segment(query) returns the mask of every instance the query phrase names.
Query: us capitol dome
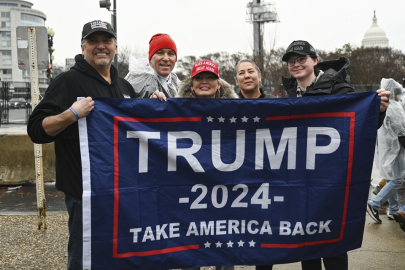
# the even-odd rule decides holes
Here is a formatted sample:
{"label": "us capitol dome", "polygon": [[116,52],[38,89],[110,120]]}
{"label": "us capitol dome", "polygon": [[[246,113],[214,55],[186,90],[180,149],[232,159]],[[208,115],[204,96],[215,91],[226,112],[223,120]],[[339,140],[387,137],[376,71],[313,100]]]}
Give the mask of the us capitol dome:
{"label": "us capitol dome", "polygon": [[373,21],[372,25],[365,33],[364,37],[362,41],[362,46],[366,47],[364,48],[371,47],[380,47],[385,48],[389,47],[388,42],[389,44],[389,41],[384,30],[380,28],[377,24],[377,20],[376,15],[374,10],[374,16],[372,20]]}

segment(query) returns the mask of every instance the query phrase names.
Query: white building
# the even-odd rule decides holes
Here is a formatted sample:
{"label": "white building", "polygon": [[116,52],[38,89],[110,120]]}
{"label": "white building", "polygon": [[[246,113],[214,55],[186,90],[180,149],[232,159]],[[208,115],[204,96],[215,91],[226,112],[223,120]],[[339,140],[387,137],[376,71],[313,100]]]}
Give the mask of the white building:
{"label": "white building", "polygon": [[372,25],[366,32],[362,41],[362,46],[366,47],[380,47],[385,48],[389,47],[389,41],[384,30],[380,28],[377,24],[377,20],[376,15],[374,10],[374,16],[372,20]]}
{"label": "white building", "polygon": [[[26,92],[26,90],[19,90],[18,88],[23,88],[25,84],[21,84],[21,82],[30,82],[30,76],[29,71],[23,71],[18,68],[17,53],[16,28],[19,26],[45,26],[46,15],[42,12],[38,10],[32,9],[33,4],[27,1],[15,0],[0,0],[0,19],[1,23],[0,30],[1,34],[0,61],[0,77],[1,81],[7,81],[12,82],[15,92],[12,96],[19,97],[25,95],[21,92]],[[39,70],[39,82],[41,90],[47,87],[48,83],[46,75],[46,70]]]}

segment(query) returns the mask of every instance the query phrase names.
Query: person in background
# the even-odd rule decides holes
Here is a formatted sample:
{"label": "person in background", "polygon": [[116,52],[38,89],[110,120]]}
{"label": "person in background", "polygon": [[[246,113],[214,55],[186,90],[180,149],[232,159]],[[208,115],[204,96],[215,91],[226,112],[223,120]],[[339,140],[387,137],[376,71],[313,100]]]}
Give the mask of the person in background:
{"label": "person in background", "polygon": [[168,34],[154,34],[149,41],[149,51],[148,62],[132,57],[130,58],[129,71],[125,78],[132,86],[136,94],[136,97],[145,98],[150,98],[154,94],[163,93],[164,96],[168,98],[176,95],[180,82],[176,74],[172,72],[175,66],[177,59],[177,48],[175,43]]}
{"label": "person in background", "polygon": [[246,98],[273,98],[274,96],[264,93],[263,89],[260,88],[261,78],[261,71],[253,60],[247,59],[243,59],[238,62],[236,66],[236,70],[235,79],[236,83],[240,90],[238,95],[241,99]]}
{"label": "person in background", "polygon": [[[222,99],[239,98],[230,84],[220,78],[217,64],[208,60],[203,60],[194,64],[192,71],[191,77],[183,81],[180,86],[178,93],[175,97],[190,98],[224,98]],[[233,270],[235,266],[216,266],[215,270]],[[181,270],[197,270],[201,268],[184,268]]]}
{"label": "person in background", "polygon": [[387,217],[392,220],[399,209],[397,194],[397,190],[401,187],[405,176],[405,125],[405,113],[402,106],[398,100],[400,95],[402,95],[402,86],[393,79],[382,79],[381,86],[391,92],[391,100],[390,105],[387,110],[385,119],[382,126],[378,131],[375,158],[375,163],[382,177],[386,180],[386,184],[374,198],[368,202],[367,213],[378,223],[383,223],[379,217],[378,209],[388,200],[389,205]]}
{"label": "person in background", "polygon": [[[83,188],[82,183],[82,171],[78,125],[77,121],[91,113],[95,106],[94,97],[127,98],[134,98],[135,94],[130,84],[118,75],[118,70],[111,64],[117,51],[116,34],[110,23],[96,20],[85,24],[82,32],[81,47],[82,53],[75,56],[75,65],[68,71],[61,74],[53,80],[46,91],[45,96],[33,111],[28,121],[27,132],[32,141],[39,144],[54,142],[56,161],[56,188],[64,192],[66,205],[69,216],[68,226],[69,230],[68,255],[68,264],[67,269],[71,270],[83,269],[83,232],[82,199]],[[77,97],[87,97],[78,101]]]}

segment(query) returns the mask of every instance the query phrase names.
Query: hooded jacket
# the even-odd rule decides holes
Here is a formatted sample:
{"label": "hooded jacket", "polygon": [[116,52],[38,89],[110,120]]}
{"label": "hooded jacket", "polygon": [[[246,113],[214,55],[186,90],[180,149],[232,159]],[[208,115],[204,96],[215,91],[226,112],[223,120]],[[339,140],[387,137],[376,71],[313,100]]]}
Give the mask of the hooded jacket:
{"label": "hooded jacket", "polygon": [[[347,70],[350,64],[349,58],[344,57],[340,57],[336,60],[320,62],[316,66],[324,72],[315,83],[308,86],[303,96],[324,95],[331,95],[353,93],[354,91],[353,87],[350,84],[350,78],[347,74]],[[289,97],[297,97],[297,88],[298,84],[296,79],[293,77],[287,78],[283,77],[282,79],[285,90]]]}
{"label": "hooded jacket", "polygon": [[[192,80],[191,78],[187,78],[181,83],[177,93],[176,97],[189,98],[195,98],[197,97],[191,89],[192,87]],[[219,98],[231,99],[232,98],[238,99],[239,97],[238,96],[231,85],[222,79],[219,80],[220,83],[219,96]]]}
{"label": "hooded jacket", "polygon": [[164,79],[166,84],[171,84],[172,88],[177,91],[180,84],[180,81],[175,73],[171,72],[167,78],[164,78],[158,75],[156,71],[151,67],[147,59],[135,56],[130,56],[129,63],[129,73],[124,77],[132,86],[135,93],[136,97],[143,98],[148,98],[157,90],[163,93],[167,97],[174,97],[175,95],[169,91],[169,87],[167,91],[162,83]]}
{"label": "hooded jacket", "polygon": [[61,74],[55,78],[49,86],[42,101],[36,106],[29,119],[27,130],[29,136],[33,142],[38,144],[55,142],[56,168],[56,188],[78,199],[82,198],[82,173],[78,127],[78,123],[76,122],[70,125],[58,135],[54,137],[47,134],[42,126],[42,122],[46,117],[60,114],[69,108],[77,99],[77,97],[97,97],[126,98],[135,97],[132,87],[127,81],[118,76],[118,72],[116,68],[112,66],[110,70],[111,80],[111,85],[84,59],[82,55],[76,55],[75,59],[76,63],[70,70]]}
{"label": "hooded jacket", "polygon": [[[305,97],[319,95],[336,95],[354,93],[354,89],[350,84],[350,78],[347,74],[347,70],[350,66],[350,62],[348,58],[344,57],[340,57],[336,60],[332,60],[317,63],[317,67],[324,72],[316,81],[306,88],[305,92],[302,97]],[[293,77],[287,78],[283,77],[282,79],[285,91],[286,91],[289,97],[297,97],[297,88],[298,84],[296,79]],[[378,127],[382,126],[386,111],[379,113],[379,120]]]}
{"label": "hooded jacket", "polygon": [[405,176],[405,152],[404,148],[405,144],[405,113],[399,101],[395,101],[395,96],[402,93],[402,86],[393,79],[382,79],[381,83],[381,87],[391,92],[390,103],[386,112],[386,116],[381,127],[378,131],[377,142],[375,154],[375,163],[382,177],[388,180],[392,180],[403,179]]}

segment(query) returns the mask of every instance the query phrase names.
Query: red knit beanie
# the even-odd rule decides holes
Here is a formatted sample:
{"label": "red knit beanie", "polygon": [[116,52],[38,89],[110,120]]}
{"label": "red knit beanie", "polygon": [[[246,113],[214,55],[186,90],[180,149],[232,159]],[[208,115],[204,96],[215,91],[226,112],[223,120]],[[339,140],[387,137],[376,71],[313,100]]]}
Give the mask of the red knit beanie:
{"label": "red knit beanie", "polygon": [[160,33],[152,36],[149,43],[150,47],[149,48],[149,61],[155,52],[161,49],[172,49],[175,53],[177,57],[177,50],[176,45],[169,35]]}

